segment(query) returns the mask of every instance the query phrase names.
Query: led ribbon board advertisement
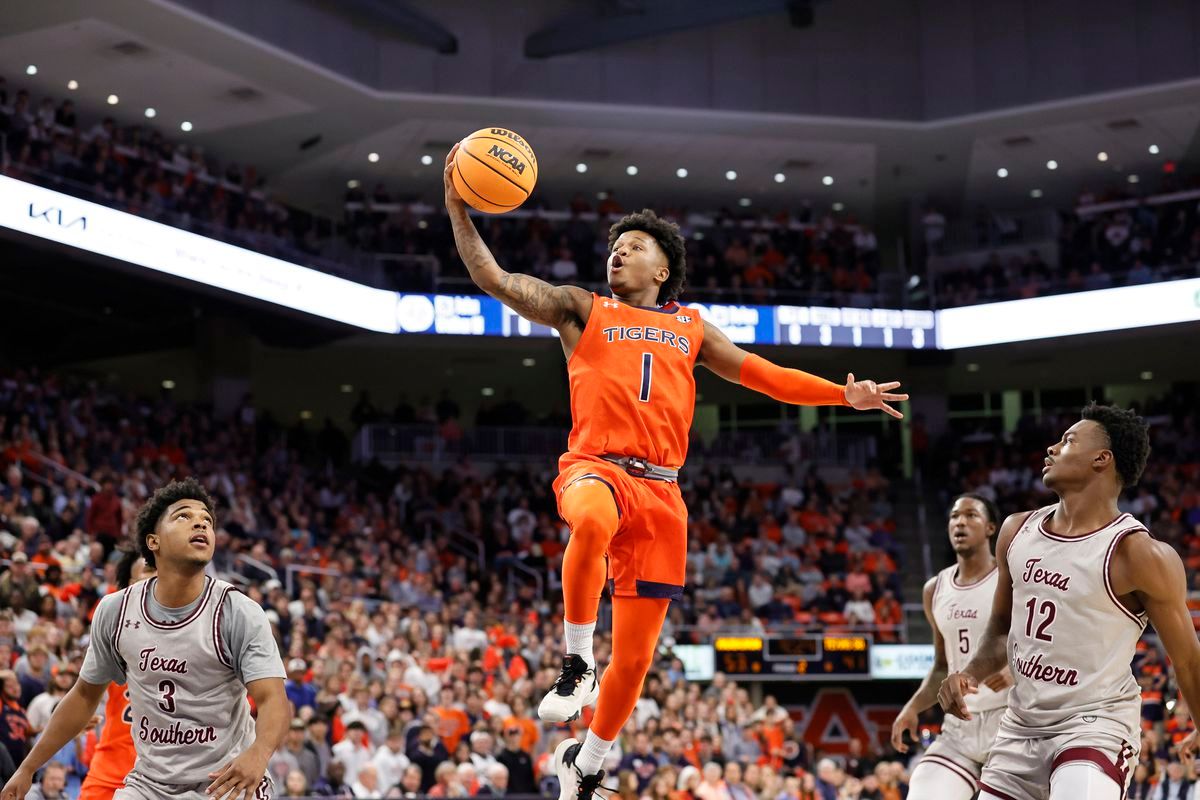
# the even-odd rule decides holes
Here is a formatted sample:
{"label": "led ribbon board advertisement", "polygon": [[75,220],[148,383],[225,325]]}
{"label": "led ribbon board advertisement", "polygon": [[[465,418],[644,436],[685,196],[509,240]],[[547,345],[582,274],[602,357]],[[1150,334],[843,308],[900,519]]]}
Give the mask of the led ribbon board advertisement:
{"label": "led ribbon board advertisement", "polygon": [[[477,295],[399,294],[361,284],[0,175],[0,226],[58,243],[234,293],[377,332],[517,337],[551,337],[555,331],[525,320],[493,298]],[[738,344],[754,344],[915,349],[950,349],[1187,321],[1200,320],[1200,279],[974,306],[941,311],[778,305],[688,304]]]}

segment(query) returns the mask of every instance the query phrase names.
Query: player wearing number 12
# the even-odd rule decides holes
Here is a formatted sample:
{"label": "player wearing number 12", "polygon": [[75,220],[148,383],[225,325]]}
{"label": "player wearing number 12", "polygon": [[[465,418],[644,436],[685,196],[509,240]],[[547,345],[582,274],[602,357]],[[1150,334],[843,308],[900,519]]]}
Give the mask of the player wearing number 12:
{"label": "player wearing number 12", "polygon": [[[55,710],[41,738],[0,794],[0,800],[24,799],[36,770],[84,729],[109,683],[127,683],[136,762],[113,800],[156,800],[167,797],[183,800],[269,800],[274,794],[266,763],[286,734],[289,716],[282,661],[263,609],[228,583],[205,575],[213,556],[216,534],[212,501],[197,480],[173,482],[155,492],[136,517],[139,551],[157,575],[101,599],[93,617],[90,641],[79,680]],[[257,722],[251,717],[246,694],[252,696],[258,711]]]}
{"label": "player wearing number 12", "polygon": [[[568,365],[573,426],[554,486],[560,514],[571,530],[562,570],[566,651],[562,671],[538,709],[542,720],[559,723],[578,717],[584,706],[597,701],[596,713],[584,743],[567,738],[554,752],[562,800],[589,800],[601,785],[603,760],[639,698],[670,600],[681,596],[686,568],[686,511],[676,479],[685,459],[695,400],[694,366],[701,364],[722,377],[785,402],[806,405],[844,405],[902,416],[888,404],[908,397],[890,392],[900,384],[855,381],[852,374],[842,386],[796,370],[782,368],[737,347],[719,330],[676,301],[684,283],[684,242],[677,226],[647,211],[625,217],[610,228],[607,270],[611,296],[601,296],[574,286],[555,286],[529,276],[508,273],[499,266],[476,231],[452,182],[455,147],[446,158],[445,194],[457,248],[476,285],[527,319],[557,329]],[[598,685],[592,643],[602,588],[612,578],[613,638],[611,662]]]}

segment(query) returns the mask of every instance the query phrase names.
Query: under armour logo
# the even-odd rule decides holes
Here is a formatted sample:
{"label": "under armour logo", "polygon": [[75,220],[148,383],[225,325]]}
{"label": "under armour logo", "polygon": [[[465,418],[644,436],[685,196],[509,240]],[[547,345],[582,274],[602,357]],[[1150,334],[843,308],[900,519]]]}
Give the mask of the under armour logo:
{"label": "under armour logo", "polygon": [[125,628],[128,628],[132,626],[135,630],[140,628],[140,621],[129,620],[125,620],[124,625]]}
{"label": "under armour logo", "polygon": [[676,317],[677,321],[681,323],[686,323],[691,321],[691,317],[687,315],[677,315]]}
{"label": "under armour logo", "polygon": [[607,308],[616,308],[620,305],[617,301],[604,300],[602,303],[602,307]]}

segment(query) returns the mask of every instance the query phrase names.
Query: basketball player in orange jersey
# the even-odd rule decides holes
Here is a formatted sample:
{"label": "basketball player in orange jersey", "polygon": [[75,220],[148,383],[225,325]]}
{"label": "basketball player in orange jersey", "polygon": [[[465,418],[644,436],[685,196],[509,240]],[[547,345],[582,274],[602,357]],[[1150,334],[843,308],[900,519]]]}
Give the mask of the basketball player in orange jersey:
{"label": "basketball player in orange jersey", "polygon": [[[676,480],[685,458],[695,401],[694,365],[702,364],[722,377],[785,402],[810,405],[842,405],[902,415],[888,404],[908,397],[889,392],[900,384],[847,379],[844,386],[776,365],[736,347],[724,334],[676,301],[684,282],[684,241],[677,226],[647,211],[627,216],[610,228],[608,274],[611,298],[570,286],[554,286],[530,276],[506,272],[498,265],[477,232],[451,179],[456,146],[445,159],[445,198],[459,253],[476,285],[530,321],[553,327],[559,334],[568,365],[573,427],[554,487],[560,514],[572,531],[563,562],[566,650],[561,674],[538,709],[542,720],[560,723],[578,717],[584,705],[599,699],[585,742],[567,739],[554,752],[562,800],[589,800],[603,780],[602,761],[633,710],[650,667],[669,602],[682,594],[686,565],[686,512]],[[597,686],[592,644],[600,597],[607,577],[613,579],[613,649],[603,681]]]}
{"label": "basketball player in orange jersey", "polygon": [[[104,724],[79,796],[79,800],[112,800],[114,792],[124,786],[125,778],[134,767],[136,753],[131,733],[132,720],[126,686],[113,683],[108,686]],[[138,550],[130,550],[123,554],[117,566],[116,577],[119,590],[155,575],[156,569],[148,566]]]}
{"label": "basketball player in orange jersey", "polygon": [[[938,700],[947,713],[968,721],[973,715],[966,697],[977,692],[978,682],[1009,664],[1015,681],[980,780],[980,800],[1118,800],[1123,797],[1140,747],[1140,689],[1129,668],[1147,621],[1152,623],[1174,667],[1181,692],[1193,712],[1200,707],[1200,647],[1186,601],[1187,584],[1183,562],[1171,545],[1153,540],[1142,523],[1117,508],[1121,491],[1138,483],[1150,450],[1147,423],[1130,410],[1090,404],[1057,443],[1047,448],[1042,480],[1058,497],[1058,503],[1008,517],[1001,529],[996,550],[997,585],[987,629],[969,664],[943,681]],[[1197,743],[1194,732],[1179,746],[1189,758]]]}

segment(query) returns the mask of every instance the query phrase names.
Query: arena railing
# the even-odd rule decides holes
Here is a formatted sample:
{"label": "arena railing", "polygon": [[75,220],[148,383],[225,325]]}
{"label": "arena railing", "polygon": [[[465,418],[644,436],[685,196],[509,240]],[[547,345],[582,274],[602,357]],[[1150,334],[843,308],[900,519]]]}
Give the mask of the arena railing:
{"label": "arena railing", "polygon": [[[73,478],[84,486],[98,492],[102,487],[98,482],[83,474],[47,457],[43,454],[33,450],[28,450],[25,455],[32,458],[44,467],[64,477]],[[31,473],[30,477],[34,477]]]}

